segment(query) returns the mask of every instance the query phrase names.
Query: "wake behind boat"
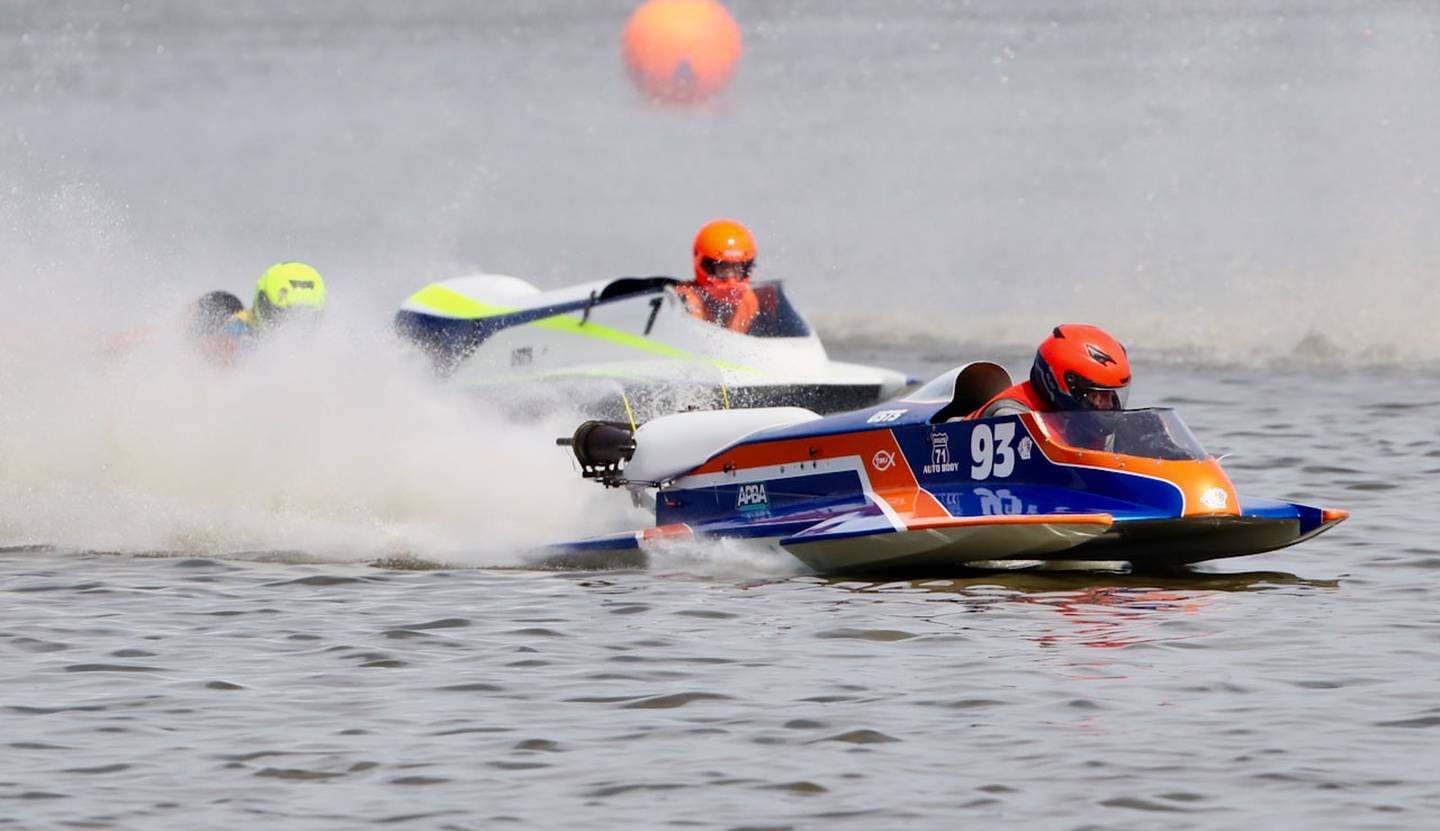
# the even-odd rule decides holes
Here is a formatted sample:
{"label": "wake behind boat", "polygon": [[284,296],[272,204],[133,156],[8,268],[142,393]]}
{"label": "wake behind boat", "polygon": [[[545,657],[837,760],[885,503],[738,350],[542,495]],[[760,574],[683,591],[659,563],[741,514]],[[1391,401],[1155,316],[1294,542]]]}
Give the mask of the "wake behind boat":
{"label": "wake behind boat", "polygon": [[735,332],[689,314],[676,290],[683,283],[671,277],[623,277],[544,292],[516,276],[481,274],[429,284],[406,300],[395,318],[398,332],[424,349],[440,373],[465,386],[560,391],[594,411],[616,413],[626,410],[637,420],[689,408],[754,407],[786,404],[828,413],[868,406],[903,392],[912,381],[897,371],[831,360],[814,330],[788,299],[779,281],[753,283],[760,310],[746,333]]}

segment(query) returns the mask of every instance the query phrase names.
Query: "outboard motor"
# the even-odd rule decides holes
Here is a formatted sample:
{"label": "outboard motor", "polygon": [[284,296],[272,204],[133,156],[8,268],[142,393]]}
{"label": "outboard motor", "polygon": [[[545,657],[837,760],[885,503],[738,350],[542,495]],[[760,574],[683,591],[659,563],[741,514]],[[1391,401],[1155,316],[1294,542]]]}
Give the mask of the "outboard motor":
{"label": "outboard motor", "polygon": [[636,449],[636,443],[629,425],[621,422],[591,420],[582,423],[576,430],[572,437],[555,439],[558,446],[569,446],[582,467],[582,476],[598,480],[609,486],[622,485],[621,472],[625,463],[631,459]]}

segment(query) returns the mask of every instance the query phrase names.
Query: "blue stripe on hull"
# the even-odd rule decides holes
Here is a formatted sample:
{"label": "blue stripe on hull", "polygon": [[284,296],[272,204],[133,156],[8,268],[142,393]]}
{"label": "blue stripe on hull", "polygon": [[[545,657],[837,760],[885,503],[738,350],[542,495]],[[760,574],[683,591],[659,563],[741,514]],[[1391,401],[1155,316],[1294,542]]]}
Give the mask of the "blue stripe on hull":
{"label": "blue stripe on hull", "polygon": [[664,490],[657,495],[657,525],[664,525],[681,522],[693,525],[725,521],[728,526],[741,527],[778,518],[800,511],[808,513],[866,505],[859,474],[852,470],[789,478],[729,483],[714,486],[681,490]]}

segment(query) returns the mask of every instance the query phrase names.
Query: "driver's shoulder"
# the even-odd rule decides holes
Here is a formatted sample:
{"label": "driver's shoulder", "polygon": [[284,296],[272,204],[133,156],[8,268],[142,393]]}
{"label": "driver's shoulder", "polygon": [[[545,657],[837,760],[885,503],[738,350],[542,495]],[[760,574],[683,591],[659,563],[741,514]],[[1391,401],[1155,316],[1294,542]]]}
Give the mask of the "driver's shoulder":
{"label": "driver's shoulder", "polygon": [[987,418],[1018,415],[1031,412],[1032,408],[1022,401],[1014,398],[1001,398],[991,402],[981,409],[976,418]]}
{"label": "driver's shoulder", "polygon": [[245,309],[230,316],[220,328],[220,333],[227,335],[244,335],[253,333],[256,327],[256,320],[253,310]]}

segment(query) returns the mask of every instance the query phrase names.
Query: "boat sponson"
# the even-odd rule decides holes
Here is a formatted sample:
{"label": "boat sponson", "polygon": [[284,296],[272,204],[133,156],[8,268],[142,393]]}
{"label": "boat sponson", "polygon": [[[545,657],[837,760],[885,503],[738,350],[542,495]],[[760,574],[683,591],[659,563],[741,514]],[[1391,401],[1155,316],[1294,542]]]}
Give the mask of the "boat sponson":
{"label": "boat sponson", "polygon": [[1174,567],[1203,561],[1251,555],[1287,547],[1316,535],[1337,524],[1338,520],[1308,524],[1300,516],[1282,517],[1248,515],[1244,516],[1198,516],[1118,522],[1105,533],[1078,547],[1071,553],[1075,559],[1104,561],[1111,560],[1128,562],[1137,569]]}
{"label": "boat sponson", "polygon": [[963,565],[970,562],[1018,559],[1045,559],[1050,555],[1068,551],[1106,533],[1114,520],[1107,514],[1071,514],[1067,515],[1043,515],[934,518],[908,521],[904,530],[897,530],[885,518],[868,517],[842,518],[816,526],[781,540],[780,546],[813,569],[822,572],[848,572],[894,570]]}

